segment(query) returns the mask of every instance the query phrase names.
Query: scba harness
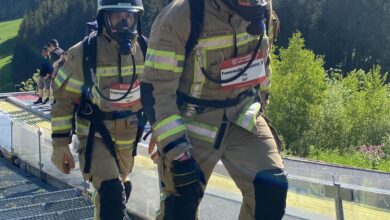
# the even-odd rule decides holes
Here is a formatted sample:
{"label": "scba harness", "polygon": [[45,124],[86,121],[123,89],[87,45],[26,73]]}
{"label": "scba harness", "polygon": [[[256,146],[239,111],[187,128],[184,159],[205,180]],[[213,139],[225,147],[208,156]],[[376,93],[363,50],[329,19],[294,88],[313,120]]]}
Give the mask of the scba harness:
{"label": "scba harness", "polygon": [[[93,32],[84,38],[83,43],[83,67],[84,83],[82,87],[82,93],[80,102],[76,110],[77,116],[89,121],[90,123],[85,153],[85,160],[84,173],[90,173],[94,138],[97,131],[102,138],[103,142],[116,162],[119,170],[120,170],[119,163],[116,153],[114,143],[110,134],[103,121],[106,120],[114,120],[123,119],[131,116],[136,115],[138,123],[136,137],[134,142],[132,155],[136,157],[137,151],[137,145],[140,140],[147,122],[147,118],[142,109],[136,112],[130,111],[120,111],[104,112],[100,110],[98,106],[93,103],[91,99],[90,93],[94,84],[93,79],[97,66],[97,32]],[[134,55],[132,53],[133,69],[133,74],[131,83],[126,93],[115,99],[106,98],[99,90],[95,85],[96,90],[103,99],[114,102],[122,100],[129,94],[136,80],[136,71]],[[144,58],[145,58],[147,47],[147,39],[140,31],[137,39],[142,51]],[[119,74],[121,78],[121,62],[119,62]],[[120,61],[120,55],[118,55]]]}

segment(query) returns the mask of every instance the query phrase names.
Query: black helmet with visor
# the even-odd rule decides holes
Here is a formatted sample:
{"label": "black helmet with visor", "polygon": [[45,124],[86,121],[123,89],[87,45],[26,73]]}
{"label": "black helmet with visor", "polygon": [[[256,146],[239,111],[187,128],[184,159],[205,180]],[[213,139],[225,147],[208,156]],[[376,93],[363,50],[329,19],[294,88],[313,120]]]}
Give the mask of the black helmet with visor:
{"label": "black helmet with visor", "polygon": [[[118,42],[122,54],[129,54],[131,46],[131,42],[138,34],[137,30],[138,18],[142,15],[144,10],[142,0],[98,0],[98,6],[97,10],[98,14],[98,26],[100,27],[104,26],[106,28],[108,35]],[[99,28],[100,32],[103,28]]]}

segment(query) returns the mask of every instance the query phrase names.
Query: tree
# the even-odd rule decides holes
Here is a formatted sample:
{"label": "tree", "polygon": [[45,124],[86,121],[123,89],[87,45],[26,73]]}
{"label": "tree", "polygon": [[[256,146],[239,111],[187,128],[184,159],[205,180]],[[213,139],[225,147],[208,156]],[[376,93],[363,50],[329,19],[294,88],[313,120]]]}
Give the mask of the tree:
{"label": "tree", "polygon": [[271,100],[269,108],[267,112],[274,125],[285,141],[287,149],[298,155],[306,155],[310,147],[301,142],[301,137],[310,127],[311,119],[316,117],[319,107],[322,103],[325,95],[326,85],[326,75],[323,66],[323,58],[317,56],[311,51],[304,48],[304,41],[300,33],[295,33],[291,39],[287,49],[280,49],[280,54],[274,57],[271,93]]}
{"label": "tree", "polygon": [[85,34],[86,22],[94,20],[96,16],[96,1],[84,0],[41,0],[37,8],[33,11],[27,13],[24,18],[19,31],[17,44],[15,48],[13,60],[13,79],[14,83],[18,83],[30,77],[32,72],[36,69],[40,62],[40,50],[50,39],[54,38],[58,40],[62,48],[66,49],[81,40]]}

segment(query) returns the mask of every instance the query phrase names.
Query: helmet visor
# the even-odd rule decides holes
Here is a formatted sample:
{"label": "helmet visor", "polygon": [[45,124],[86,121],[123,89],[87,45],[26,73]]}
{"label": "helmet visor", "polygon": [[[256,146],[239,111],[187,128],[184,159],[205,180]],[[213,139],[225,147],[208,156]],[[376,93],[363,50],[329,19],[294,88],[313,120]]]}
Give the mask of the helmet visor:
{"label": "helmet visor", "polygon": [[138,13],[129,11],[108,11],[106,14],[107,27],[110,31],[110,32],[115,34],[128,33],[134,33],[137,31]]}
{"label": "helmet visor", "polygon": [[243,6],[262,6],[267,5],[267,2],[264,0],[238,0],[238,5]]}

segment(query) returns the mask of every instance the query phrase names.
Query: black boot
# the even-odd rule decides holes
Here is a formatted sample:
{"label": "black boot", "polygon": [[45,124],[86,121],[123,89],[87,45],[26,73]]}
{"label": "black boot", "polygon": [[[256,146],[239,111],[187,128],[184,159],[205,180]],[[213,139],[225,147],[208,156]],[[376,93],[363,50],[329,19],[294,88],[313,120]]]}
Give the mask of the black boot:
{"label": "black boot", "polygon": [[43,105],[47,103],[48,101],[49,103],[49,98],[46,98],[42,103]]}
{"label": "black boot", "polygon": [[132,185],[130,181],[125,181],[127,182],[124,182],[125,193],[126,197],[126,202],[127,202],[130,196],[132,189]]}
{"label": "black boot", "polygon": [[42,97],[39,97],[37,101],[36,99],[35,103],[34,101],[33,104],[38,104],[42,103]]}

